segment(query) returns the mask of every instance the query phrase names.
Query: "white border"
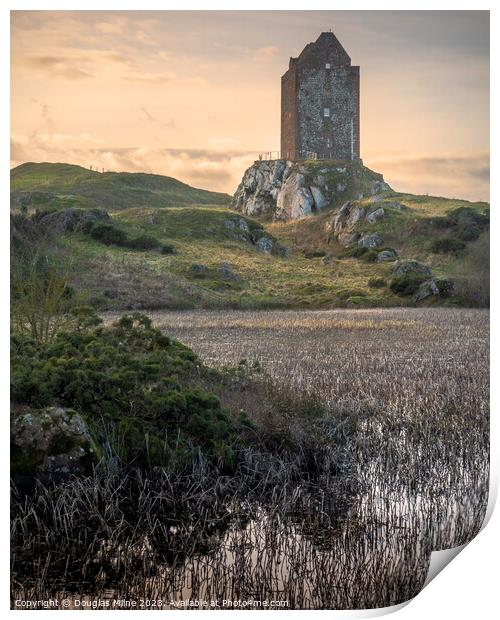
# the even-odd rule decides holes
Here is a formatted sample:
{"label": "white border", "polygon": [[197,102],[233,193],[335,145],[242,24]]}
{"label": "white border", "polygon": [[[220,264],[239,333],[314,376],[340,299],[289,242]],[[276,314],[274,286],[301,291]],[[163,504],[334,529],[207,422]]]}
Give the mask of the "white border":
{"label": "white border", "polygon": [[[491,58],[492,66],[498,68],[498,45],[494,36],[499,36],[496,12],[492,2],[480,2],[448,1],[434,2],[423,0],[419,2],[385,1],[374,3],[353,0],[336,2],[313,0],[305,3],[294,0],[269,2],[265,0],[240,1],[237,7],[230,1],[200,1],[186,0],[182,2],[146,0],[137,1],[129,0],[113,1],[107,0],[55,0],[43,2],[9,0],[1,9],[0,38],[2,65],[2,92],[0,121],[2,125],[2,165],[0,170],[3,201],[1,213],[3,242],[0,246],[1,258],[1,283],[4,301],[0,306],[2,319],[1,346],[4,376],[8,374],[8,337],[9,315],[7,303],[9,270],[8,236],[9,232],[9,191],[10,147],[7,138],[10,134],[9,85],[9,63],[4,61],[9,57],[10,10],[236,10],[405,10],[491,10]],[[498,612],[496,601],[498,567],[494,550],[499,548],[500,517],[497,510],[493,514],[487,527],[460,553],[458,557],[411,602],[398,611],[398,617],[405,620],[427,618],[487,619],[495,617]],[[0,495],[2,532],[5,542],[0,576],[1,600],[3,609],[9,609],[8,510],[8,456],[2,459],[1,475],[4,487]],[[499,424],[495,421],[499,390],[493,382],[491,395],[492,413],[492,444],[496,450],[491,454],[492,504],[497,491],[499,466],[498,442]],[[498,272],[492,268],[492,370],[497,370],[498,333],[496,329]],[[4,431],[1,436],[5,446],[1,454],[8,455],[8,381],[2,381]],[[493,113],[491,117],[492,155],[493,170],[497,162],[496,149],[498,134],[498,123]],[[367,612],[314,611],[315,614],[330,614],[336,617],[367,617]],[[500,109],[496,81],[491,82],[491,110]],[[491,187],[491,202],[495,206],[499,195],[498,184],[493,176]],[[300,611],[258,612],[275,615],[293,613],[303,617],[312,612]],[[492,244],[492,265],[498,265],[499,244]],[[497,219],[494,206],[492,213],[493,238],[496,239]],[[203,615],[218,613],[207,611]],[[229,614],[245,613],[236,611]]]}

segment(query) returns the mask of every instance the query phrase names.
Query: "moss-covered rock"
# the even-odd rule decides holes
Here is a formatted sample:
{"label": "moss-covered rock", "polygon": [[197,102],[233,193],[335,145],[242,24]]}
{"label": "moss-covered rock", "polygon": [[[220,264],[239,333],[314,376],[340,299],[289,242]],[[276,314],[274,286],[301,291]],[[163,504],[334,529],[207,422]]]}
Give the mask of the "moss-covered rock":
{"label": "moss-covered rock", "polygon": [[59,407],[48,407],[41,409],[29,409],[17,414],[13,414],[11,422],[11,471],[14,479],[22,479],[61,480],[74,475],[91,473],[92,467],[98,462],[101,452],[83,416],[71,409]]}

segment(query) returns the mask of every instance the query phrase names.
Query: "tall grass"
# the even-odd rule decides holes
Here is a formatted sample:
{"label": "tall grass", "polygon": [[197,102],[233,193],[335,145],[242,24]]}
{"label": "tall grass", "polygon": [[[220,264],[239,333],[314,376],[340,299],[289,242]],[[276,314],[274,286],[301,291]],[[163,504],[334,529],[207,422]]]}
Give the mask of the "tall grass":
{"label": "tall grass", "polygon": [[[204,360],[218,366],[234,366],[242,358],[259,360],[265,376],[259,389],[254,381],[221,386],[220,398],[234,409],[243,408],[258,426],[263,447],[241,450],[235,474],[221,477],[200,457],[189,470],[175,475],[159,469],[146,477],[138,472],[95,471],[94,476],[51,488],[40,486],[28,497],[16,492],[13,501],[12,539],[13,598],[36,600],[49,597],[91,600],[99,596],[110,601],[147,598],[164,601],[164,607],[175,607],[189,601],[214,601],[223,609],[223,601],[244,601],[260,610],[266,600],[291,608],[360,608],[393,605],[416,595],[425,580],[431,551],[467,543],[477,532],[484,517],[488,492],[488,313],[478,310],[390,310],[311,312],[183,312],[151,313],[156,323],[191,346]],[[311,417],[311,429],[294,421],[302,403],[322,403],[322,415]],[[288,435],[305,448],[278,454],[265,449],[266,442],[285,441]]]}

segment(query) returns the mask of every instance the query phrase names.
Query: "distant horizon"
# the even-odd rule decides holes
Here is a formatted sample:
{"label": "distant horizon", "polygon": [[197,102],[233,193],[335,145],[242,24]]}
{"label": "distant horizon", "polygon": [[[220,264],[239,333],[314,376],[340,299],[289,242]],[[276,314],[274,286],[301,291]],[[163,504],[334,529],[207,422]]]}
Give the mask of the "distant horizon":
{"label": "distant horizon", "polygon": [[356,64],[361,66],[361,157],[366,166],[383,174],[388,184],[402,192],[489,201],[489,11],[12,11],[11,30],[12,111],[11,120],[11,168],[26,162],[64,163],[68,160],[84,167],[94,166],[120,172],[141,172],[173,177],[193,186],[231,194],[260,151],[278,151],[280,129],[280,79],[288,65],[288,58],[297,54],[322,31],[331,28]]}
{"label": "distant horizon", "polygon": [[[193,184],[183,179],[167,174],[160,173],[141,170],[118,170],[104,169],[96,167],[91,168],[85,165],[66,161],[39,161],[27,160],[27,161],[12,165],[10,169],[11,171],[25,164],[39,164],[68,165],[82,168],[91,172],[95,172],[100,174],[111,173],[116,174],[120,173],[133,174],[147,174],[171,178],[196,189],[217,193],[222,193],[232,197],[234,193]],[[420,195],[452,200],[462,200],[474,203],[489,203],[489,200],[475,199],[469,199],[458,196],[447,196],[436,194],[407,192],[391,185],[392,190],[397,193]],[[381,172],[377,170],[373,172]]]}

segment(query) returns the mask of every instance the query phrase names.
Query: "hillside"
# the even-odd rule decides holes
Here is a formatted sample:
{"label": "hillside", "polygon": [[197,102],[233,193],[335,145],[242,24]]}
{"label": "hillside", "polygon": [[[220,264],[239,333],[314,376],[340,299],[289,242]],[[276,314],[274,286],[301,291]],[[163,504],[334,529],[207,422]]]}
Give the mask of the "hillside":
{"label": "hillside", "polygon": [[173,178],[154,174],[115,172],[99,172],[74,165],[59,163],[25,163],[11,170],[11,206],[48,206],[62,208],[72,207],[118,209],[147,206],[157,208],[190,204],[209,205],[227,205],[231,197],[225,194],[194,188]]}
{"label": "hillside", "polygon": [[[68,226],[50,242],[54,254],[70,275],[72,286],[88,301],[101,310],[128,309],[234,307],[238,308],[303,307],[313,308],[368,307],[423,304],[484,305],[488,297],[489,205],[429,196],[417,196],[395,192],[384,183],[380,174],[364,175],[363,182],[377,185],[377,192],[363,196],[349,188],[351,198],[341,206],[329,204],[308,216],[288,221],[270,221],[269,213],[250,215],[232,210],[224,205],[225,195],[203,192],[222,200],[218,206],[189,202],[189,191],[201,192],[172,179],[147,175],[116,174],[100,195],[108,201],[82,203],[107,209],[104,222],[96,222],[108,235],[111,226],[115,241],[95,235],[89,227]],[[47,183],[66,197],[83,196],[82,189],[88,181],[96,187],[105,175],[62,164],[59,171],[52,167]],[[35,192],[44,185],[39,167],[37,175],[27,164],[12,171],[14,192]],[[417,303],[414,296],[423,280],[453,282],[454,292],[450,295],[430,295]],[[395,285],[395,269],[398,262],[418,260],[429,275],[408,283],[403,276]],[[61,200],[48,199],[37,208],[40,214],[57,209],[63,223],[78,217],[79,210],[61,208]],[[175,210],[158,208],[157,193],[166,192],[167,187],[185,191]],[[155,198],[149,201],[147,193],[139,192],[145,204],[135,201],[133,207],[126,208],[122,196],[124,192],[134,195],[133,184],[143,189],[145,180]],[[57,231],[57,221],[50,214],[43,217],[31,215],[39,225],[50,220]],[[35,214],[37,205],[32,203],[27,212]],[[106,204],[120,204],[115,210]]]}

